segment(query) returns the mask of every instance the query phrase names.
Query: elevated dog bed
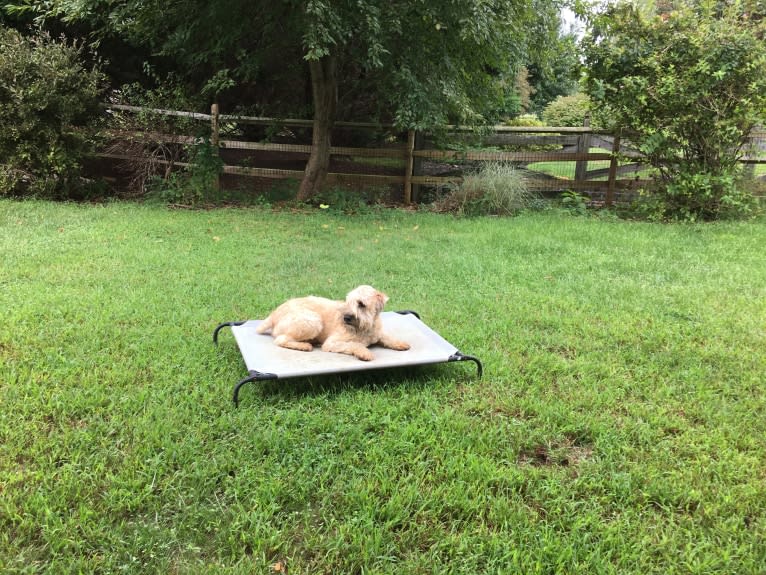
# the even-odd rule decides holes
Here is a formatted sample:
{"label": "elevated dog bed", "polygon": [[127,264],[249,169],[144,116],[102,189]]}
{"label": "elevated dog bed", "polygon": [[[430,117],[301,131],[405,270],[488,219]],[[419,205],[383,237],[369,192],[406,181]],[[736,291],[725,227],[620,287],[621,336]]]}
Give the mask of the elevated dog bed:
{"label": "elevated dog bed", "polygon": [[239,389],[248,382],[272,379],[283,379],[316,375],[461,361],[471,361],[476,363],[479,378],[483,371],[481,362],[475,357],[464,354],[421,321],[417,313],[410,311],[385,312],[381,314],[384,330],[409,343],[412,347],[406,351],[397,351],[375,346],[371,347],[376,359],[366,362],[349,355],[325,352],[316,347],[311,353],[287,349],[275,345],[271,336],[257,333],[255,329],[262,320],[255,320],[221,323],[213,332],[213,341],[217,346],[219,331],[226,326],[231,328],[249,375],[235,385],[232,401],[238,406]]}

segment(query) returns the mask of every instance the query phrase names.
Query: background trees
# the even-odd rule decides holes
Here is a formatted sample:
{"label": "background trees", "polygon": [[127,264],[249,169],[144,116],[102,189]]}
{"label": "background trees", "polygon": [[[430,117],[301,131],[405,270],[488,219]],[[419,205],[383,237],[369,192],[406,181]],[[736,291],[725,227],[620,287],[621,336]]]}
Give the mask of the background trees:
{"label": "background trees", "polygon": [[38,10],[72,24],[85,25],[99,38],[119,37],[150,50],[158,70],[168,66],[174,76],[209,99],[223,99],[234,93],[240,102],[262,85],[276,83],[288,89],[272,92],[270,101],[281,100],[285,108],[309,108],[314,118],[314,149],[306,169],[299,196],[304,200],[320,188],[329,163],[330,130],[338,110],[339,96],[355,103],[365,102],[366,113],[404,128],[426,128],[450,122],[475,124],[491,120],[516,88],[514,80],[521,66],[534,54],[544,63],[548,37],[558,33],[560,0],[479,0],[197,0],[169,2],[161,0],[54,0],[44,3],[26,2],[26,8]]}
{"label": "background trees", "polygon": [[546,106],[559,97],[569,96],[578,92],[583,69],[580,59],[581,52],[576,34],[571,30],[560,29],[556,35],[548,38],[546,42],[546,49],[539,53],[542,57],[531,59],[528,67],[530,84],[534,92],[531,97],[531,111],[540,114]]}

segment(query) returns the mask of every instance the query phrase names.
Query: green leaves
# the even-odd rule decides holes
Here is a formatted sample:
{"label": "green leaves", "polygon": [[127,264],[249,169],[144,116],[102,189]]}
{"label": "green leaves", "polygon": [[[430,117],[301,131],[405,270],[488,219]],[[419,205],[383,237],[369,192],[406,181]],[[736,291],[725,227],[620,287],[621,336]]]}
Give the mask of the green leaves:
{"label": "green leaves", "polygon": [[0,196],[7,194],[35,194],[51,196],[68,193],[67,189],[76,183],[81,158],[91,145],[92,127],[99,114],[97,107],[101,91],[102,77],[98,70],[85,68],[80,50],[44,35],[25,38],[13,30],[0,27],[0,124],[3,128],[0,132]]}
{"label": "green leaves", "polygon": [[692,0],[677,6],[674,11],[653,15],[624,2],[608,8],[593,18],[590,37],[584,42],[588,71],[587,88],[603,117],[630,133],[653,166],[658,168],[665,178],[660,189],[676,200],[680,195],[669,188],[679,179],[689,201],[684,208],[696,217],[715,218],[721,215],[722,197],[737,188],[735,184],[709,186],[700,183],[700,195],[707,201],[692,201],[690,182],[698,182],[694,174],[706,174],[718,182],[733,180],[740,151],[751,129],[766,118],[766,45],[763,41],[764,24],[734,7],[711,12]]}
{"label": "green leaves", "polygon": [[[49,16],[75,21],[102,36],[115,35],[141,46],[149,46],[154,54],[163,57],[162,69],[171,69],[197,92],[204,92],[211,99],[223,94],[251,94],[254,86],[279,80],[283,86],[300,86],[305,80],[305,61],[316,61],[332,56],[344,72],[338,92],[366,102],[373,94],[376,105],[403,127],[430,126],[440,122],[481,123],[514,86],[515,75],[532,53],[543,55],[547,49],[543,40],[557,36],[559,0],[538,0],[532,4],[518,0],[443,0],[431,2],[420,0],[192,0],[182,3],[168,3],[155,0],[53,0],[35,9]],[[298,95],[300,88],[289,95],[278,93],[271,99],[294,109],[306,104]],[[544,63],[542,56],[531,59]]]}

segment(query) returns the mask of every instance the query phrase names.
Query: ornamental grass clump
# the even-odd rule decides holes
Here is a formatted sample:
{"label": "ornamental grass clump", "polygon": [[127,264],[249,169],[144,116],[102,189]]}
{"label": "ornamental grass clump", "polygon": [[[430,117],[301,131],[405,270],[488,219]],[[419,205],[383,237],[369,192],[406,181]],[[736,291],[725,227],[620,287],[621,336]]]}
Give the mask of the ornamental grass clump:
{"label": "ornamental grass clump", "polygon": [[486,162],[476,171],[465,175],[461,183],[452,185],[445,196],[435,206],[436,211],[453,213],[465,216],[492,215],[501,216],[512,216],[532,207],[539,201],[537,195],[529,191],[525,176],[513,164],[502,162]]}

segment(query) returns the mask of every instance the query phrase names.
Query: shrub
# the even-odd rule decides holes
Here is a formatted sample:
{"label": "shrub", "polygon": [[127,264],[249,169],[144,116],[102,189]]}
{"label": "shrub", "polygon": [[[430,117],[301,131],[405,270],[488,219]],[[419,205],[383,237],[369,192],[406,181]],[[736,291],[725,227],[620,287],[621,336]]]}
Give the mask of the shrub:
{"label": "shrub", "polygon": [[487,162],[480,167],[478,171],[466,175],[461,183],[451,186],[446,196],[434,204],[435,211],[453,213],[466,216],[489,215],[510,216],[536,205],[537,196],[529,191],[523,174],[511,164],[499,162]]}
{"label": "shrub", "polygon": [[578,93],[567,96],[559,96],[549,104],[542,112],[542,117],[547,126],[566,127],[580,127],[584,125],[585,118],[590,115],[591,100],[586,94]]}
{"label": "shrub", "polygon": [[43,33],[26,38],[14,30],[0,27],[0,126],[0,195],[36,195],[49,198],[77,197],[82,188],[80,170],[83,157],[93,146],[96,120],[99,116],[102,76],[97,68],[87,69],[82,62],[82,49],[62,41],[55,41]]}
{"label": "shrub", "polygon": [[193,144],[185,147],[185,151],[188,157],[188,162],[184,168],[176,171],[168,170],[163,177],[155,176],[147,182],[150,196],[155,197],[166,203],[175,205],[192,206],[208,203],[217,203],[220,199],[220,192],[218,178],[224,164],[209,139],[199,139]]}
{"label": "shrub", "polygon": [[[111,99],[114,104],[127,104],[143,108],[141,112],[135,113],[112,108],[108,110],[108,128],[111,138],[104,147],[108,153],[131,159],[120,162],[119,169],[126,181],[128,194],[132,196],[142,196],[146,194],[170,203],[186,204],[191,198],[199,198],[201,189],[187,193],[179,188],[191,177],[191,167],[179,173],[179,166],[200,159],[204,163],[211,154],[204,147],[209,147],[210,133],[209,125],[184,116],[169,116],[152,112],[153,109],[196,110],[197,106],[183,95],[182,91],[171,76],[165,79],[158,89],[147,90],[137,84],[128,84],[112,92]],[[187,137],[194,134],[195,142],[189,145]],[[206,177],[197,177],[198,182]]]}
{"label": "shrub", "polygon": [[351,186],[344,187],[339,185],[326,187],[312,199],[311,203],[329,211],[351,215],[369,213],[373,212],[385,204],[391,194],[391,190],[384,186],[369,186],[365,187]]}
{"label": "shrub", "polygon": [[752,16],[741,4],[679,2],[671,12],[648,17],[633,6],[625,4],[611,5],[593,21],[593,37],[585,44],[589,71],[588,89],[600,113],[625,131],[660,175],[657,187],[652,191],[655,214],[664,219],[707,220],[752,214],[753,199],[741,184],[737,163],[751,129],[766,118],[766,21]]}
{"label": "shrub", "polygon": [[573,214],[581,216],[588,214],[588,206],[589,198],[585,195],[573,190],[566,190],[561,195],[560,202],[562,207],[567,211]]}
{"label": "shrub", "polygon": [[633,208],[635,212],[651,220],[666,220],[671,219],[687,221],[742,218],[757,214],[759,206],[757,199],[743,184],[738,170],[726,173],[711,174],[700,171],[685,170],[678,172],[672,180],[665,183],[659,189],[642,191],[642,201]]}
{"label": "shrub", "polygon": [[505,122],[505,125],[509,126],[518,127],[542,127],[546,125],[545,122],[541,121],[535,114],[522,114]]}

